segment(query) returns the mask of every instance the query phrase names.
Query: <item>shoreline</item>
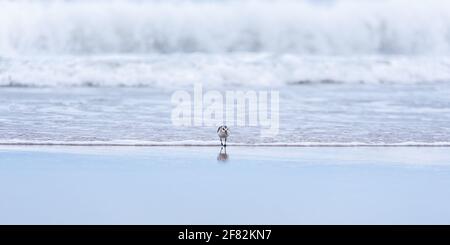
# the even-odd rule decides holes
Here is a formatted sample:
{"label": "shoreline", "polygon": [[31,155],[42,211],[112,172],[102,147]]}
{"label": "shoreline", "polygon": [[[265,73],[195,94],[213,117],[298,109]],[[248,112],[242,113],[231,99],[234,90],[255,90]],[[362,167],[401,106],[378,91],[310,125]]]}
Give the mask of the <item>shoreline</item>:
{"label": "shoreline", "polygon": [[[296,147],[300,148],[319,147],[450,147],[450,142],[444,143],[437,142],[435,143],[366,143],[257,143],[253,144],[239,143],[231,143],[227,144],[227,147]],[[175,143],[177,142],[170,143],[166,142],[154,143],[104,143],[54,143],[28,143],[0,143],[0,146],[22,146],[26,147],[31,146],[52,146],[59,147],[57,146],[78,147],[221,147],[220,144],[207,143],[203,144],[199,143]]]}

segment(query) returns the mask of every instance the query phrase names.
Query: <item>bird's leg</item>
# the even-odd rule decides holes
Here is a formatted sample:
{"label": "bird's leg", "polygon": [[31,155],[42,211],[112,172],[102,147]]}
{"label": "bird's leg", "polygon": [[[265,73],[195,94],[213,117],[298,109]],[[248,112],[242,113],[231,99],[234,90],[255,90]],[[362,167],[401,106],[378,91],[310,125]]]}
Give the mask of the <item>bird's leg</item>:
{"label": "bird's leg", "polygon": [[223,145],[222,138],[220,138],[220,142],[223,147]]}
{"label": "bird's leg", "polygon": [[224,145],[226,148],[226,144],[227,138],[224,139],[225,143]]}

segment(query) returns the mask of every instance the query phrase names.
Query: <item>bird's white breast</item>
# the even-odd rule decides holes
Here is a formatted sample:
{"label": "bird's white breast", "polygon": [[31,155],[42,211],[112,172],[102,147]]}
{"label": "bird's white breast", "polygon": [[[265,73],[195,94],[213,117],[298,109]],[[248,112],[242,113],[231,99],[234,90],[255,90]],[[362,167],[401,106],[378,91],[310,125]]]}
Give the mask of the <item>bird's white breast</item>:
{"label": "bird's white breast", "polygon": [[218,134],[220,138],[224,138],[228,137],[228,132],[224,131],[226,132],[220,131],[219,130]]}

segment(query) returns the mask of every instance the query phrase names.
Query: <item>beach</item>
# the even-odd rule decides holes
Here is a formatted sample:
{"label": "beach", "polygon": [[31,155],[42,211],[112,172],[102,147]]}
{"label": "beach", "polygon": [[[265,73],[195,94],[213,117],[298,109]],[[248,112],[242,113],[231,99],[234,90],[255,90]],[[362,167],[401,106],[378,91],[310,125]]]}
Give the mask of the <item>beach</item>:
{"label": "beach", "polygon": [[1,146],[0,177],[0,224],[7,224],[450,224],[450,158],[447,147],[257,147],[239,146],[227,147],[228,161],[218,161],[220,147],[135,147]]}
{"label": "beach", "polygon": [[[416,1],[396,0],[383,1],[315,0],[300,1],[180,0],[5,1],[0,0],[0,224],[375,224],[450,224],[450,38],[450,4],[443,0]],[[220,146],[218,127],[226,125],[229,130],[226,153]]]}

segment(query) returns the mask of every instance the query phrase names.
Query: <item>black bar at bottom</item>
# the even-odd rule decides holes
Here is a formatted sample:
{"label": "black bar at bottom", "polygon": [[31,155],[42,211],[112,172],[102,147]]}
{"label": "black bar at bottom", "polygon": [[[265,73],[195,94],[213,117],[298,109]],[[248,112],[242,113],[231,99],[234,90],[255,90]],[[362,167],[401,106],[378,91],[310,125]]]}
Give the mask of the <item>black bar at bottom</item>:
{"label": "black bar at bottom", "polygon": [[223,243],[248,242],[254,241],[263,242],[292,241],[304,242],[309,241],[396,241],[450,241],[450,226],[444,226],[286,226],[282,225],[266,226],[255,225],[245,226],[238,225],[188,226],[124,226],[120,225],[102,226],[73,226],[0,226],[0,242],[5,241],[76,241],[135,242],[170,241],[183,243],[190,241],[194,242]]}

